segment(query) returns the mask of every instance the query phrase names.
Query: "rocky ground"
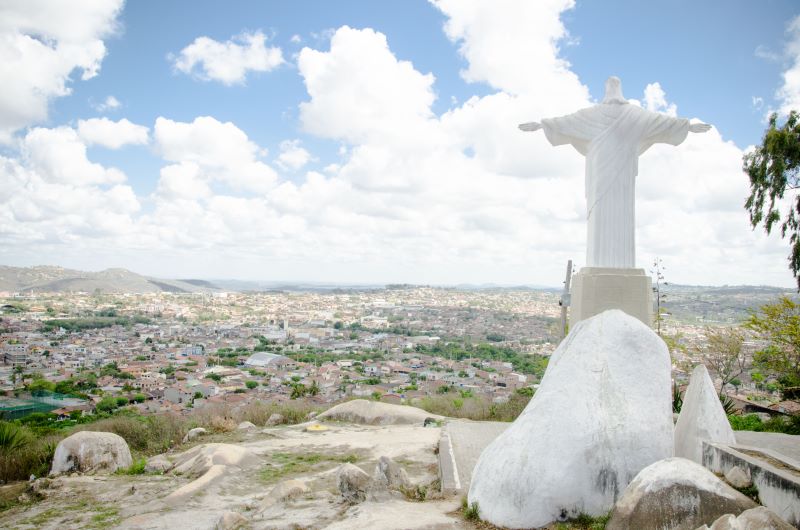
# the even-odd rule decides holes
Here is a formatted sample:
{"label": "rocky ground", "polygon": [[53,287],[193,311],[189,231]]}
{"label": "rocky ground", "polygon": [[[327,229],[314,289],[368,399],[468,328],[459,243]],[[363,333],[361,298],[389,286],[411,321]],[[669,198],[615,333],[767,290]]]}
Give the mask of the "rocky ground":
{"label": "rocky ground", "polygon": [[[114,528],[157,529],[239,527],[258,529],[287,528],[470,528],[460,513],[460,498],[443,499],[438,494],[436,450],[441,428],[437,426],[407,425],[374,426],[329,422],[317,431],[314,424],[250,429],[220,435],[200,436],[194,442],[194,449],[165,456],[176,468],[164,474],[153,472],[136,475],[73,475],[50,479],[39,479],[34,487],[42,497],[39,501],[16,506],[0,514],[0,527],[17,529]],[[351,463],[373,477],[379,457],[388,457],[408,475],[407,487],[390,489],[367,485],[364,502],[348,502],[342,495],[337,479],[339,466]]]}

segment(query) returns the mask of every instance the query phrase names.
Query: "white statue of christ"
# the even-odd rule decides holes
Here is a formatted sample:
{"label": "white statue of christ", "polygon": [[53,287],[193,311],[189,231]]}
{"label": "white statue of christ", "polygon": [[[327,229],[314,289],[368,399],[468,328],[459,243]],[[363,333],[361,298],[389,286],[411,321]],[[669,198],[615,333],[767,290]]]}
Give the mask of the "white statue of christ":
{"label": "white statue of christ", "polygon": [[603,102],[569,115],[518,125],[522,131],[535,131],[542,128],[549,142],[554,146],[569,144],[586,157],[585,176],[585,192],[587,203],[588,236],[587,241],[587,267],[635,268],[634,218],[635,178],[638,173],[638,157],[655,143],[668,143],[676,146],[683,142],[689,132],[699,133],[708,131],[712,126],[705,124],[690,124],[688,119],[675,118],[643,109],[628,102],[623,96],[619,78],[612,76],[606,82]]}

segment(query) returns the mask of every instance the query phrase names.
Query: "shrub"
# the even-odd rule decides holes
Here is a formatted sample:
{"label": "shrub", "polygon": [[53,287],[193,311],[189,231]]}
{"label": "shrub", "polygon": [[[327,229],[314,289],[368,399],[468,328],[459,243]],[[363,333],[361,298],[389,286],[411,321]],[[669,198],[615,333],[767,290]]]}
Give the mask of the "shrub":
{"label": "shrub", "polygon": [[472,521],[478,521],[480,518],[480,511],[479,506],[477,502],[469,503],[465,496],[462,500],[462,513],[465,519]]}
{"label": "shrub", "polygon": [[146,459],[144,458],[140,458],[132,463],[132,465],[123,469],[119,469],[115,472],[118,474],[131,475],[139,475],[145,473]]}

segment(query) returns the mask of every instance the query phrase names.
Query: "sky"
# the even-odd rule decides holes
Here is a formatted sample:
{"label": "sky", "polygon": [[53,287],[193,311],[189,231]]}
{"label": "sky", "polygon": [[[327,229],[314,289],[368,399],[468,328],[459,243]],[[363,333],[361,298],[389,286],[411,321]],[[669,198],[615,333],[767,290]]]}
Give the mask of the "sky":
{"label": "sky", "polygon": [[769,113],[800,109],[800,7],[795,0],[632,1],[526,0],[352,0],[124,2],[120,0],[0,0],[0,264],[19,266],[47,264],[87,270],[121,267],[156,277],[357,283],[560,285],[568,258],[579,268],[585,261],[586,235],[583,158],[570,146],[552,147],[541,133],[521,133],[516,124],[567,114],[601,101],[606,77],[620,76],[626,98],[647,109],[714,125],[707,134],[692,134],[679,146],[655,145],[640,158],[636,194],[637,266],[647,269],[660,257],[669,283],[794,286],[788,266],[789,241],[751,228],[743,205],[749,190],[741,156],[761,139]]}

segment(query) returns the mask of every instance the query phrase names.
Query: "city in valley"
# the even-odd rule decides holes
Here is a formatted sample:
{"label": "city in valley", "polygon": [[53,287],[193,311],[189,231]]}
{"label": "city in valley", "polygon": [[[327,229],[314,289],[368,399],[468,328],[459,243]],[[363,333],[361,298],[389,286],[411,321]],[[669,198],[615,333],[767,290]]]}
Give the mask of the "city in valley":
{"label": "city in valley", "polygon": [[[511,420],[536,390],[550,356],[562,338],[560,292],[522,288],[451,288],[398,285],[381,288],[276,289],[259,292],[239,292],[207,289],[196,292],[105,293],[98,289],[93,292],[39,292],[35,289],[0,293],[0,391],[0,407],[6,419],[21,419],[36,413],[37,421],[88,421],[92,415],[128,408],[142,414],[171,412],[185,415],[208,406],[241,407],[253,402],[302,402],[322,407],[355,397],[416,405],[432,412],[486,419]],[[708,333],[729,330],[759,303],[773,302],[784,290],[768,288],[672,288],[665,299],[659,328],[673,356],[673,377],[678,387],[686,384],[690,367],[713,353],[707,343]],[[739,407],[754,411],[781,411],[792,402],[781,402],[776,382],[749,365],[760,344],[755,337],[745,336],[742,370],[734,374],[714,373],[714,364],[707,362],[718,385],[724,383]]]}

